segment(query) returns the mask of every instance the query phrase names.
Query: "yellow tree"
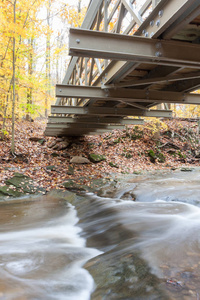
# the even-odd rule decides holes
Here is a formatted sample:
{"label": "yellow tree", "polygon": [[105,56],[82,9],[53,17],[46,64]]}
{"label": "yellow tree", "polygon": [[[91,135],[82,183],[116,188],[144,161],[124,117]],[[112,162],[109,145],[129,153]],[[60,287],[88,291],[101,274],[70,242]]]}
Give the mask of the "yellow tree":
{"label": "yellow tree", "polygon": [[[13,136],[12,140],[14,140],[14,119],[16,112],[19,112],[20,106],[24,100],[24,98],[29,98],[29,103],[32,90],[32,59],[33,43],[28,41],[32,41],[39,35],[42,30],[41,25],[41,21],[37,19],[37,14],[39,7],[43,6],[44,0],[35,0],[28,2],[24,0],[0,0],[0,17],[3,22],[0,28],[0,63],[1,67],[0,76],[0,111],[4,121],[3,122],[2,130],[4,134],[4,128],[6,117],[12,114],[13,122],[12,128]],[[12,146],[12,151],[15,149]]]}

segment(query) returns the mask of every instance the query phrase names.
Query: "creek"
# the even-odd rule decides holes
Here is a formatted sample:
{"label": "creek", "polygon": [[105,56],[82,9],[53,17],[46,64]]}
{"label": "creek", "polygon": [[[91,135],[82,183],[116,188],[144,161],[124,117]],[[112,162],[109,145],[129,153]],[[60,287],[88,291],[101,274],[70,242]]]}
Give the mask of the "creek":
{"label": "creek", "polygon": [[163,299],[182,299],[187,300],[194,299],[198,300],[200,296],[200,170],[196,169],[191,172],[158,172],[154,174],[138,175],[124,175],[98,191],[98,195],[91,193],[77,196],[71,192],[53,191],[45,196],[18,199],[0,202],[0,299],[4,300],[45,299],[71,300],[132,299],[144,300]]}

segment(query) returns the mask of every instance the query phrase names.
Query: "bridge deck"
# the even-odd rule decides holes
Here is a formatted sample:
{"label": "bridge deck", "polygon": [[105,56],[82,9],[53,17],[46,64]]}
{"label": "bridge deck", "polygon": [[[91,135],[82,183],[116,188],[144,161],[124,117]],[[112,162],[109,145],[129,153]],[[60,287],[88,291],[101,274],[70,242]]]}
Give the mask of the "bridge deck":
{"label": "bridge deck", "polygon": [[[67,72],[62,84],[56,85],[56,93],[57,99],[56,104],[52,107],[45,134],[50,136],[69,135],[80,135],[100,133],[117,128],[122,128],[127,124],[142,124],[142,116],[155,117],[171,117],[172,113],[168,108],[168,104],[172,103],[187,104],[200,104],[200,95],[190,93],[200,87],[200,4],[199,0],[163,0],[159,1],[153,0],[147,0],[138,11],[135,7],[135,1],[123,0],[92,0],[89,5],[88,10],[81,29],[70,29],[69,51],[72,56]],[[165,109],[159,110],[154,108],[163,102]]]}

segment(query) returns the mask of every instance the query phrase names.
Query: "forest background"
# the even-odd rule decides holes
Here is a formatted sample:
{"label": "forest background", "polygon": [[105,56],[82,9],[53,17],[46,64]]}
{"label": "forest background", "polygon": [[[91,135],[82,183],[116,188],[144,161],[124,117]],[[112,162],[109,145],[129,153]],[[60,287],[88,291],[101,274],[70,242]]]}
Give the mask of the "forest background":
{"label": "forest background", "polygon": [[14,153],[14,129],[15,119],[20,120],[22,117],[28,121],[37,117],[47,117],[49,110],[51,104],[55,102],[55,93],[54,88],[56,83],[61,82],[67,67],[69,60],[67,45],[69,26],[79,27],[83,20],[88,2],[80,0],[75,1],[63,0],[34,0],[30,1],[22,0],[0,0],[0,94],[0,114],[1,118],[0,129],[2,140],[9,132],[7,120],[12,118],[12,138],[13,142],[12,150]]}
{"label": "forest background", "polygon": [[[53,188],[63,187],[63,181],[74,179],[78,183],[82,179],[86,185],[96,176],[98,178],[114,172],[121,173],[139,173],[143,170],[166,169],[175,169],[181,167],[199,166],[200,156],[200,141],[199,107],[192,105],[181,106],[173,104],[170,108],[174,110],[174,117],[184,117],[197,118],[194,123],[183,120],[174,119],[163,122],[156,120],[148,120],[143,127],[131,127],[121,131],[115,131],[96,137],[92,136],[77,140],[58,141],[54,138],[44,136],[46,120],[50,110],[50,105],[55,103],[55,84],[62,82],[70,59],[67,45],[70,26],[80,27],[84,18],[89,0],[0,0],[0,142],[0,185],[3,195],[13,195],[5,184],[9,178],[17,172],[23,173],[33,179],[39,186],[49,190]],[[98,164],[88,161],[86,174],[84,165],[77,165],[70,163],[74,156],[88,157],[94,153],[100,154],[101,160]],[[113,6],[116,0],[112,0]]]}
{"label": "forest background", "polygon": [[[15,120],[21,120],[22,118],[29,121],[38,117],[47,118],[50,110],[50,105],[55,103],[55,84],[62,82],[69,62],[68,49],[68,35],[70,26],[76,27],[80,27],[84,18],[89,2],[89,0],[34,0],[30,1],[22,0],[0,0],[0,95],[0,134],[2,140],[10,133],[12,137],[11,152],[15,153],[14,148]],[[199,110],[198,106],[191,105],[183,106],[173,104],[170,108],[174,110],[174,116],[185,117],[199,117]],[[12,127],[7,120],[12,120]]]}

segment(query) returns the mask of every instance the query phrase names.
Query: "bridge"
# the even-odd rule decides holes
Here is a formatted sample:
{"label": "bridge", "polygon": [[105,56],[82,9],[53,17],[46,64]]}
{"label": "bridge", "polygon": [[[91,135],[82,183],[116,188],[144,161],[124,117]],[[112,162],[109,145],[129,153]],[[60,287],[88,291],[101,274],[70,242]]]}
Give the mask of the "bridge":
{"label": "bridge", "polygon": [[81,28],[70,28],[69,51],[71,58],[63,83],[56,86],[56,104],[51,106],[51,112],[45,132],[46,136],[78,136],[90,134],[98,134],[115,129],[121,129],[128,124],[143,124],[143,117],[171,117],[173,112],[169,109],[171,103],[200,105],[200,95],[192,93],[200,87],[200,0],[145,0],[139,8],[136,4],[142,1],[128,0],[91,0]]}

